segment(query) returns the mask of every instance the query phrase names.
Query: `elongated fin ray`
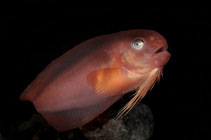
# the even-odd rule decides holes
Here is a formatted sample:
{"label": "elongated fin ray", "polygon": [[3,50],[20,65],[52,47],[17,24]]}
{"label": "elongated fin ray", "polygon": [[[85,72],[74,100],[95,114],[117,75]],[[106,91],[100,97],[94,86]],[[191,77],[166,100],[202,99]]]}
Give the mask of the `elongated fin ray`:
{"label": "elongated fin ray", "polygon": [[116,118],[116,119],[120,119],[118,118],[125,116],[135,105],[136,104],[141,100],[154,85],[156,81],[160,79],[160,77],[161,73],[159,69],[155,68],[157,69],[152,70],[149,74],[144,82],[142,83],[141,84],[138,89],[136,93],[133,95],[134,97],[120,110]]}

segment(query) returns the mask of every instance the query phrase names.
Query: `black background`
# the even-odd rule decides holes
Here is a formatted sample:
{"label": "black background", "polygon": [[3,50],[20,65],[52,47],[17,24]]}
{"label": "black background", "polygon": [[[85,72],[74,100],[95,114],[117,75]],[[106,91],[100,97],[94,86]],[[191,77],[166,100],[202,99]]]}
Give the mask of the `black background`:
{"label": "black background", "polygon": [[1,25],[0,29],[1,67],[3,71],[1,74],[2,80],[0,98],[0,133],[3,135],[7,129],[16,125],[22,121],[28,119],[35,110],[31,103],[20,102],[18,98],[21,93],[40,71],[42,71],[46,65],[59,56],[79,43],[90,38],[101,35],[131,29],[147,29],[156,30],[167,39],[169,46],[169,51],[172,55],[171,59],[164,69],[164,75],[159,84],[157,84],[151,92],[146,96],[142,102],[148,105],[151,109],[154,116],[155,126],[153,135],[151,139],[180,139],[184,140],[195,139],[204,139],[211,130],[209,122],[208,124],[210,108],[208,86],[203,85],[210,82],[205,80],[209,73],[208,67],[210,64],[208,57],[210,44],[206,43],[210,40],[210,25],[207,20],[210,16],[207,10],[198,10],[182,8],[162,9],[143,9],[134,11],[130,10],[98,9],[76,9],[62,8],[60,9],[41,9],[13,10],[5,12],[5,15],[0,17]]}

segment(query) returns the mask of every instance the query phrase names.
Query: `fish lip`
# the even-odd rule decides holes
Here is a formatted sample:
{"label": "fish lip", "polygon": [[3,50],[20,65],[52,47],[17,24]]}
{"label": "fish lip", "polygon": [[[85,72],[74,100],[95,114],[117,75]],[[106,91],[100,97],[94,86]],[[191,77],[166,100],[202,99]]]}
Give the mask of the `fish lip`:
{"label": "fish lip", "polygon": [[162,51],[160,52],[155,54],[154,57],[157,57],[161,55],[165,55],[169,57],[170,59],[171,55],[169,52],[170,51],[164,50],[166,51]]}
{"label": "fish lip", "polygon": [[[154,55],[155,56],[151,59],[153,60],[157,59],[162,61],[160,61],[161,63],[155,65],[155,67],[162,67],[167,64],[171,56],[171,54],[167,51],[164,51],[160,52]],[[164,58],[161,58],[162,57]]]}
{"label": "fish lip", "polygon": [[153,51],[155,52],[153,53],[157,54],[168,50],[168,46],[166,45],[159,47]]}

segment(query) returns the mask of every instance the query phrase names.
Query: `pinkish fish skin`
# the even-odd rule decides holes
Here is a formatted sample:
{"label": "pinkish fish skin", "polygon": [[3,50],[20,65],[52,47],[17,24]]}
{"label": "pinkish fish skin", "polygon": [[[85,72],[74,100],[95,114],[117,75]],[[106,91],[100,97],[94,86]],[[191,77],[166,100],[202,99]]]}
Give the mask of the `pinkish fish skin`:
{"label": "pinkish fish skin", "polygon": [[[56,128],[59,131],[64,131],[82,126],[94,119],[122,97],[124,94],[118,93],[106,96],[101,95],[91,88],[87,80],[87,75],[92,72],[100,68],[112,66],[119,67],[124,67],[127,69],[134,69],[134,67],[123,63],[119,60],[119,56],[123,53],[130,42],[136,38],[141,38],[144,40],[146,47],[139,55],[137,52],[136,56],[141,58],[136,61],[142,61],[151,68],[160,67],[161,69],[168,62],[170,55],[167,51],[167,44],[165,39],[161,35],[154,31],[137,29],[138,30],[131,30],[100,36],[83,42],[50,63],[35,79],[24,91],[20,97],[21,100],[27,100],[33,103],[37,111],[45,117],[49,124]],[[159,55],[155,52],[163,46],[163,51]]]}

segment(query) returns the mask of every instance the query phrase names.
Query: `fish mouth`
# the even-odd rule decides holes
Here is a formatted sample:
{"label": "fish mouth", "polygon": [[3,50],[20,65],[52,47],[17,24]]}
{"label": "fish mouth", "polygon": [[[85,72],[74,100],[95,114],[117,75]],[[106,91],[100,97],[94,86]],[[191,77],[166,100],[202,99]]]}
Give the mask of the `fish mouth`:
{"label": "fish mouth", "polygon": [[167,45],[159,47],[153,52],[156,54],[167,51],[168,47]]}

